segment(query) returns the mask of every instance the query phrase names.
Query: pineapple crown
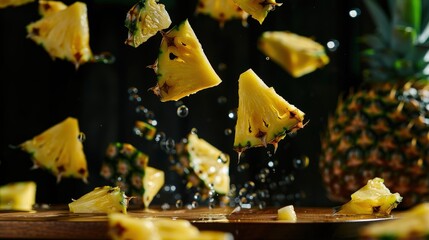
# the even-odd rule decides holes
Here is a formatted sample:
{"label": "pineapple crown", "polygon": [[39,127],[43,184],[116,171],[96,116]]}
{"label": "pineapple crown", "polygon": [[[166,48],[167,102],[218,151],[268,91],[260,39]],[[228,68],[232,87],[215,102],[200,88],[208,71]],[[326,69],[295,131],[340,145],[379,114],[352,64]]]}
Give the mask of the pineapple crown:
{"label": "pineapple crown", "polygon": [[362,42],[369,47],[362,52],[362,59],[366,66],[363,75],[365,81],[371,81],[382,82],[408,80],[415,79],[429,81],[429,0],[387,0],[387,4],[390,14],[388,15],[381,6],[376,3],[380,0],[363,0],[375,24],[376,28],[375,33],[366,35],[361,38]]}

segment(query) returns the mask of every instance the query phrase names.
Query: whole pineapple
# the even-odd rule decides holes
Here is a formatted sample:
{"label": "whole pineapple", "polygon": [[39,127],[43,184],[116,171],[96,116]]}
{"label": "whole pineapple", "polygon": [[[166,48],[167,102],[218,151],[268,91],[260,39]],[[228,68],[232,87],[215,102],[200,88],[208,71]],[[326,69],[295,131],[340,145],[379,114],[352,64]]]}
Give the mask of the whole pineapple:
{"label": "whole pineapple", "polygon": [[429,200],[429,9],[429,2],[424,0],[399,0],[389,1],[391,13],[387,15],[375,0],[365,0],[366,7],[371,14],[377,27],[376,34],[364,36],[361,40],[370,47],[362,52],[363,60],[367,67],[363,72],[364,82],[360,88],[340,101],[334,114],[328,121],[327,131],[322,136],[321,158],[319,163],[324,182],[330,199],[340,202],[346,202],[352,193],[369,180],[375,177],[383,178],[387,187],[394,192],[399,192],[403,198],[402,207],[409,207],[421,201]]}

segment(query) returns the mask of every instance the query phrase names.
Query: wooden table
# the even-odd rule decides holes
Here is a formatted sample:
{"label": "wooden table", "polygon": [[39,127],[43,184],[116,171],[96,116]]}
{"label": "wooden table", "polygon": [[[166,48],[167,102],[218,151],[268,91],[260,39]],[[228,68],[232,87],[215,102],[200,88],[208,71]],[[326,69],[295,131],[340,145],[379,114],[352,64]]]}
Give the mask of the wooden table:
{"label": "wooden table", "polygon": [[[360,227],[378,221],[391,219],[395,217],[379,218],[372,216],[357,216],[337,215],[333,214],[333,210],[328,208],[295,208],[298,220],[294,223],[277,220],[277,208],[260,209],[220,208],[211,209],[203,207],[195,209],[179,209],[163,210],[159,208],[153,207],[147,210],[137,209],[128,209],[128,215],[138,217],[164,217],[188,220],[201,230],[213,230],[224,231],[232,233],[235,239],[336,239],[357,239]],[[0,212],[0,238],[5,239],[107,239],[107,214],[77,214],[69,213],[67,207],[49,207],[51,208],[28,212]]]}

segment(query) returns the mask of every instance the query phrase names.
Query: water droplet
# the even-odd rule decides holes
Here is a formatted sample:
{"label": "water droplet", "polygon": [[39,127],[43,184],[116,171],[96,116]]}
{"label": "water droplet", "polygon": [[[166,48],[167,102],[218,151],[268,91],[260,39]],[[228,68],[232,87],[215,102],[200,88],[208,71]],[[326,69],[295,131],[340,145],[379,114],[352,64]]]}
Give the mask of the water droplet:
{"label": "water droplet", "polygon": [[244,185],[245,188],[249,190],[253,189],[255,187],[255,183],[252,181],[247,181]]}
{"label": "water droplet", "polygon": [[351,9],[349,12],[349,16],[352,18],[355,18],[359,16],[361,14],[361,10],[358,8],[353,8],[355,9]]}
{"label": "water droplet", "polygon": [[170,205],[167,203],[163,203],[161,206],[161,207],[163,210],[167,210],[170,209]]}
{"label": "water droplet", "polygon": [[141,105],[137,106],[135,109],[136,113],[141,114],[147,115],[146,114],[149,110],[143,106]]}
{"label": "water droplet", "polygon": [[173,153],[172,151],[176,150],[175,149],[175,140],[171,138],[169,138],[165,139],[166,140],[160,142],[160,145],[162,149],[168,153]]}
{"label": "water droplet", "polygon": [[138,93],[138,89],[135,87],[130,87],[128,90],[128,94],[131,94],[129,95],[133,94],[137,94]]}
{"label": "water droplet", "polygon": [[129,99],[130,101],[140,103],[141,101],[141,97],[137,94],[130,94]]}
{"label": "water droplet", "polygon": [[237,171],[239,172],[243,172],[245,171],[249,168],[249,164],[245,163],[241,163],[243,164],[239,164],[237,167]]}
{"label": "water droplet", "polygon": [[116,60],[115,56],[112,53],[108,52],[102,52],[102,53],[94,55],[94,62],[99,63],[107,64],[111,64],[115,62]]}
{"label": "water droplet", "polygon": [[166,137],[164,132],[158,132],[155,137],[155,141],[158,143],[162,141],[165,141]]}
{"label": "water droplet", "polygon": [[189,110],[186,105],[182,105],[178,107],[177,110],[177,115],[182,118],[184,118],[188,116],[189,112]]}
{"label": "water droplet", "polygon": [[337,50],[339,46],[339,44],[340,44],[338,40],[332,39],[333,40],[329,40],[326,45],[331,52],[332,50],[332,52]]}
{"label": "water droplet", "polygon": [[218,68],[220,71],[226,70],[227,66],[225,63],[219,63]]}
{"label": "water droplet", "polygon": [[86,135],[82,132],[81,131],[78,135],[78,140],[83,143],[83,141],[84,143],[86,139]]}
{"label": "water droplet", "polygon": [[309,164],[309,160],[310,161],[308,156],[301,156],[301,157],[293,159],[293,164],[294,168],[299,169],[303,169],[307,167],[308,167]]}
{"label": "water droplet", "polygon": [[224,130],[224,134],[227,136],[231,135],[233,131],[231,130],[233,129],[228,128]]}
{"label": "water droplet", "polygon": [[265,201],[260,201],[258,204],[258,208],[261,209],[265,209],[267,205]]}
{"label": "water droplet", "polygon": [[218,162],[221,163],[225,164],[229,162],[229,156],[227,154],[223,153],[221,153],[218,157]]}
{"label": "water droplet", "polygon": [[193,198],[195,201],[199,201],[201,198],[201,196],[199,192],[198,192],[194,194]]}
{"label": "water droplet", "polygon": [[245,188],[241,188],[239,191],[239,196],[245,196],[247,192],[247,189]]}
{"label": "water droplet", "polygon": [[196,201],[192,201],[191,206],[193,208],[197,208],[198,206],[198,202]]}
{"label": "water droplet", "polygon": [[228,118],[232,119],[236,119],[237,110],[235,109],[231,110],[228,112]]}
{"label": "water droplet", "polygon": [[183,206],[183,201],[179,199],[179,200],[176,201],[176,208],[182,208]]}
{"label": "water droplet", "polygon": [[217,100],[218,104],[223,104],[227,103],[227,98],[224,96],[220,96],[220,98],[219,96]]}
{"label": "water droplet", "polygon": [[266,57],[265,60],[269,61],[270,59],[270,57]]}

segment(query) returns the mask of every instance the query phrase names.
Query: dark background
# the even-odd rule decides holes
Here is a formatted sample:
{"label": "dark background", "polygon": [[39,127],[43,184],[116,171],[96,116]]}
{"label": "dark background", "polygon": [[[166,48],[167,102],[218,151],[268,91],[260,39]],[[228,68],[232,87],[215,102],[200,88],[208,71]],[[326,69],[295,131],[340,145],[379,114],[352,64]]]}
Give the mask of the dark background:
{"label": "dark background", "polygon": [[[113,54],[117,60],[112,64],[90,63],[80,66],[78,70],[69,62],[51,59],[45,50],[26,37],[25,25],[40,19],[36,2],[13,8],[0,9],[0,71],[2,98],[2,154],[0,160],[0,185],[13,181],[34,180],[38,183],[37,203],[67,203],[106,182],[98,175],[107,145],[112,141],[128,142],[150,155],[150,165],[166,171],[166,185],[176,185],[180,191],[182,183],[179,176],[169,170],[168,157],[158,143],[136,136],[133,131],[134,122],[144,117],[135,111],[135,106],[143,106],[152,111],[158,123],[158,131],[177,142],[194,128],[198,129],[198,135],[231,156],[231,183],[240,186],[251,180],[258,183],[256,176],[271,160],[278,164],[272,173],[269,188],[275,198],[267,204],[283,204],[288,201],[303,206],[334,206],[326,197],[318,167],[318,156],[320,152],[320,135],[325,127],[327,118],[334,110],[338,97],[360,82],[357,36],[362,33],[370,20],[360,1],[328,0],[289,0],[269,14],[262,25],[252,18],[248,19],[248,27],[243,27],[240,20],[228,21],[222,29],[217,22],[208,16],[194,14],[196,1],[186,0],[160,0],[166,6],[174,25],[188,18],[209,60],[223,81],[219,86],[205,90],[176,102],[161,103],[153,93],[147,90],[157,83],[153,70],[145,67],[155,62],[161,39],[160,33],[136,49],[124,44],[128,31],[124,25],[126,13],[136,3],[132,1],[100,1],[87,1],[90,30],[90,47],[95,54],[106,52]],[[306,113],[309,124],[296,135],[283,139],[274,155],[267,153],[270,149],[259,148],[249,150],[240,161],[241,166],[250,166],[244,171],[239,171],[237,155],[232,149],[234,134],[225,134],[226,129],[234,130],[235,120],[228,117],[228,113],[238,106],[237,81],[240,74],[251,67],[267,84],[274,87],[277,93]],[[27,153],[11,147],[20,144],[63,120],[69,116],[78,118],[81,131],[85,134],[84,148],[89,166],[90,175],[88,185],[77,179],[63,179],[59,184],[53,175],[43,170],[31,170],[32,163]],[[256,48],[256,41],[262,32],[270,30],[286,30],[309,37],[324,45],[331,40],[337,40],[340,46],[334,51],[326,50],[331,61],[327,66],[300,78],[295,79],[273,62],[266,60],[264,55]],[[130,87],[136,87],[142,100],[138,103],[130,101],[128,91]],[[184,103],[189,109],[189,115],[184,118],[177,116],[176,108]],[[309,165],[305,168],[294,168],[294,160],[309,157]],[[347,13],[356,7],[362,11],[360,17],[352,18]],[[291,180],[285,187],[279,187],[277,183],[288,176]],[[163,203],[163,195],[169,194],[163,190],[154,202]],[[69,5],[73,1],[63,1]]]}

